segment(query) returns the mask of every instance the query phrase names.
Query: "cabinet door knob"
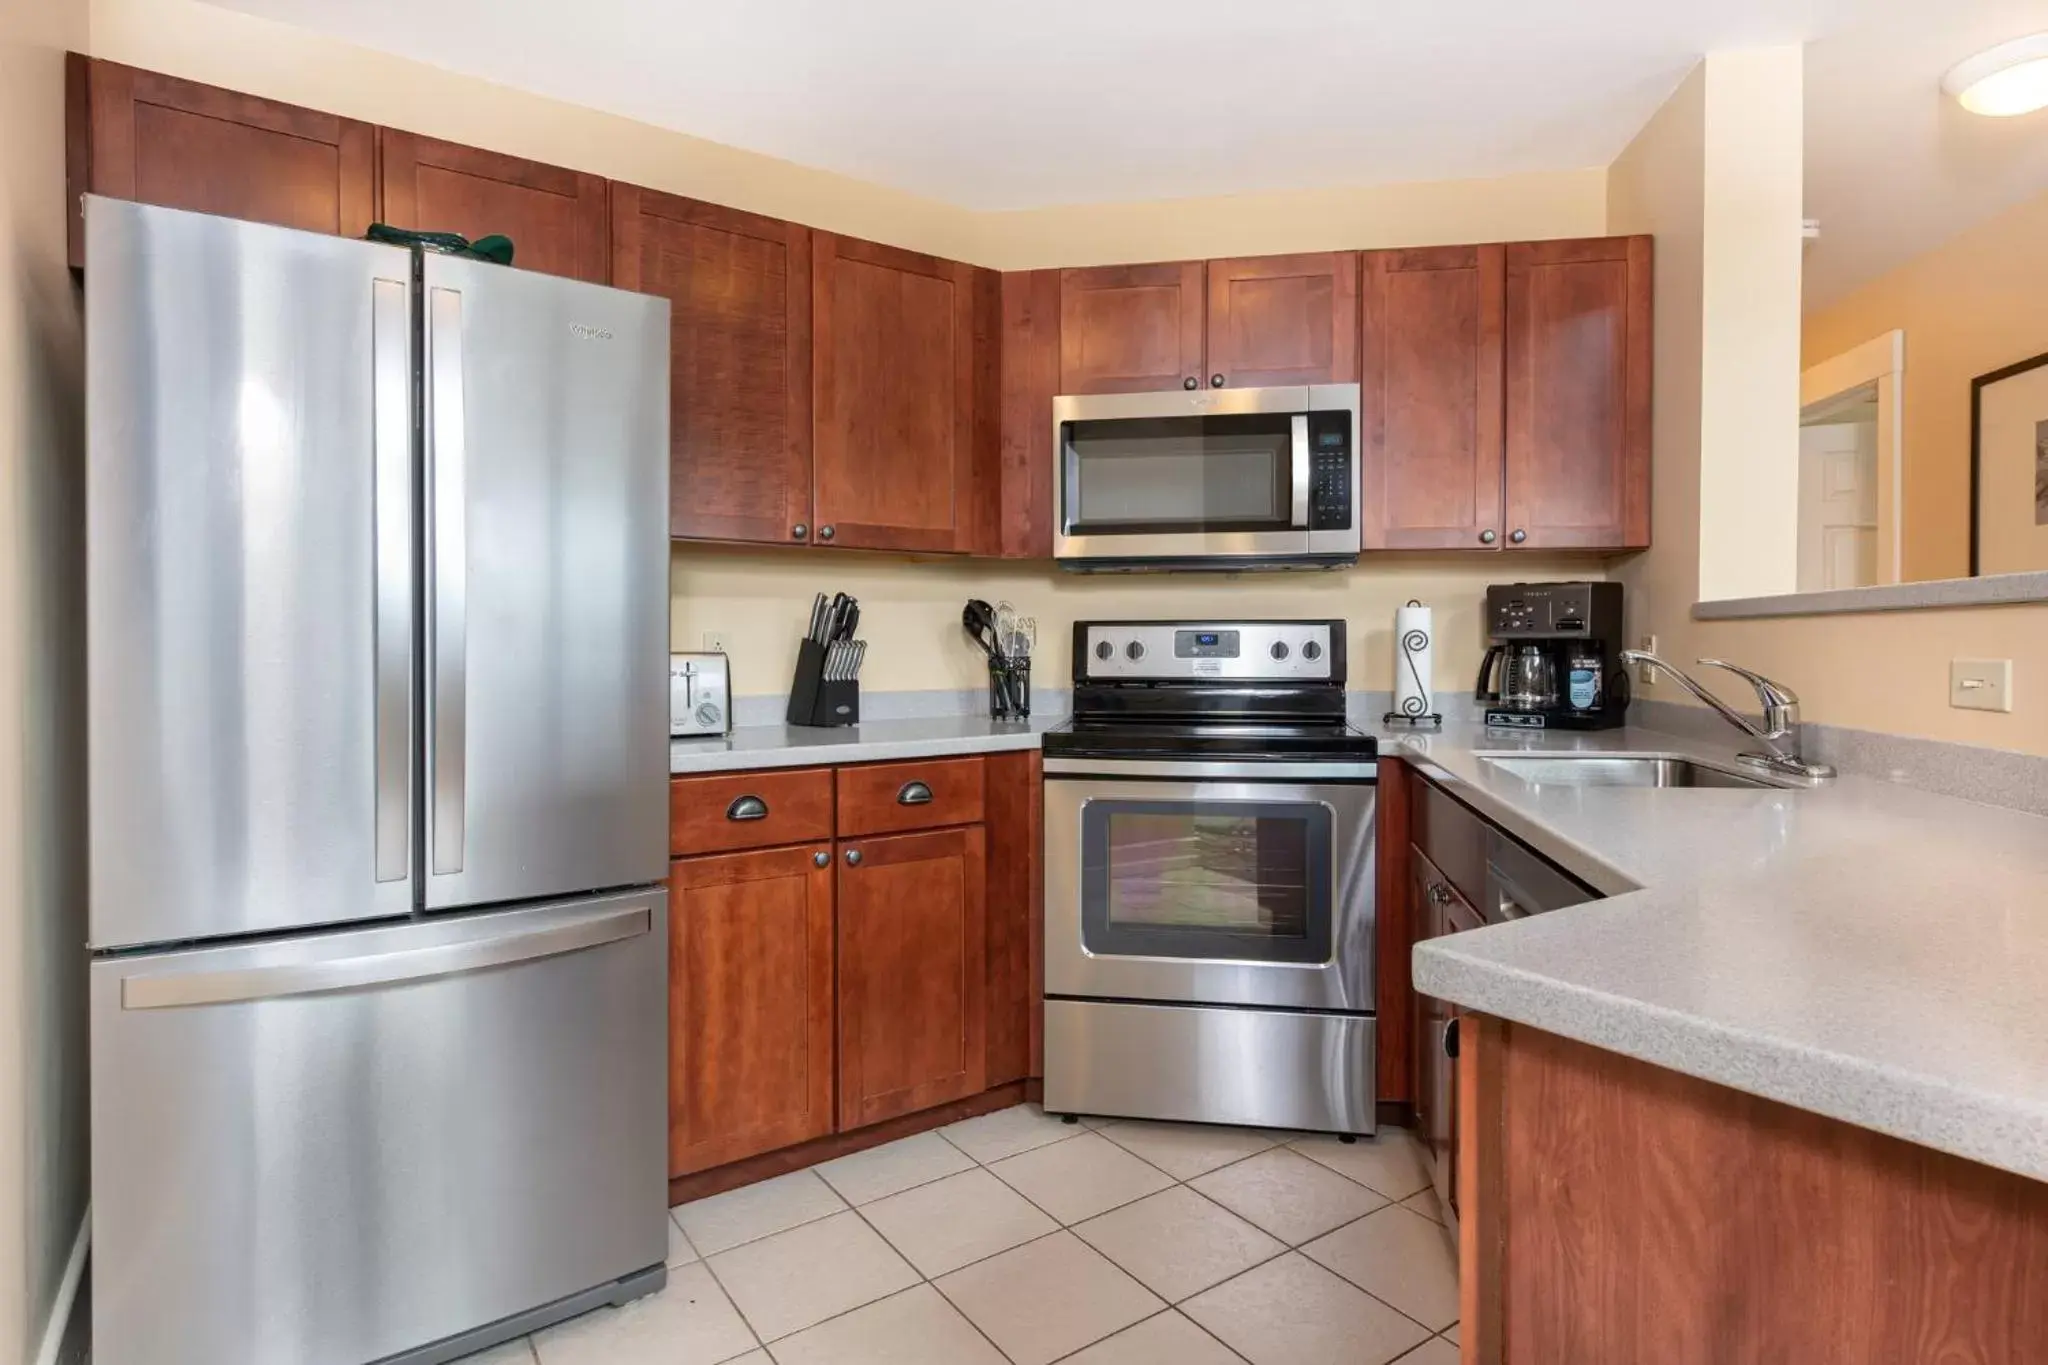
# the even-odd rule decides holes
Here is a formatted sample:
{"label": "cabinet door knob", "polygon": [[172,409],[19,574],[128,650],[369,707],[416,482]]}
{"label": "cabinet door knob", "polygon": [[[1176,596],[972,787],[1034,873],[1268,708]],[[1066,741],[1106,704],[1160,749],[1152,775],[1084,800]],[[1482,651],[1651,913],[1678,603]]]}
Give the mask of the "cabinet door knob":
{"label": "cabinet door knob", "polygon": [[1199,386],[1198,380],[1193,376],[1184,377],[1183,386],[1185,390],[1196,390]]}
{"label": "cabinet door knob", "polygon": [[1497,538],[1496,532],[1489,528],[1480,533],[1478,539],[1482,544],[1491,545],[1495,543]]}
{"label": "cabinet door knob", "polygon": [[835,535],[835,527],[831,525],[824,525],[819,530],[819,535],[820,539],[828,541],[832,540]]}
{"label": "cabinet door knob", "polygon": [[1212,375],[1210,381],[1212,387],[1219,388],[1223,387],[1226,381],[1224,374],[1218,373]]}
{"label": "cabinet door knob", "polygon": [[1525,530],[1518,528],[1511,533],[1509,538],[1512,543],[1519,544],[1523,543],[1527,540],[1527,535]]}
{"label": "cabinet door knob", "polygon": [[820,851],[813,854],[813,862],[815,867],[822,868],[827,867],[830,862],[830,856],[828,852]]}
{"label": "cabinet door knob", "polygon": [[741,822],[765,819],[770,813],[769,807],[765,800],[756,795],[742,795],[731,802],[726,811],[726,818],[730,821]]}
{"label": "cabinet door knob", "polygon": [[905,784],[899,791],[897,798],[899,804],[909,806],[928,804],[933,801],[933,792],[928,785],[920,781],[913,781]]}
{"label": "cabinet door knob", "polygon": [[803,540],[809,535],[809,528],[806,523],[798,522],[792,528],[792,538],[798,540]]}
{"label": "cabinet door knob", "polygon": [[856,866],[860,864],[863,856],[858,848],[845,850],[845,861],[850,866]]}

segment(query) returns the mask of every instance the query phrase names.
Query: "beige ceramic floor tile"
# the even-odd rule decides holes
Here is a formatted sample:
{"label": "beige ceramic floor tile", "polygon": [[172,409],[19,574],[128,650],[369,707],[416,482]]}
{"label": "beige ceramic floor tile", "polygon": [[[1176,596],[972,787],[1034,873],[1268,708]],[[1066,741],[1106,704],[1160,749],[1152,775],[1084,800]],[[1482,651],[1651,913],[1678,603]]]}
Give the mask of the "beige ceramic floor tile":
{"label": "beige ceramic floor tile", "polygon": [[965,1268],[937,1281],[938,1289],[1017,1365],[1044,1365],[1153,1314],[1166,1306],[1155,1296],[1069,1232],[1059,1232]]}
{"label": "beige ceramic floor tile", "polygon": [[987,1164],[1042,1146],[1077,1136],[1087,1130],[1079,1125],[1068,1125],[1060,1119],[1046,1114],[1037,1104],[1024,1104],[954,1123],[939,1130],[945,1138],[976,1161]]}
{"label": "beige ceramic floor tile", "polygon": [[668,1239],[666,1263],[671,1268],[693,1263],[700,1259],[672,1215],[668,1223]]}
{"label": "beige ceramic floor tile", "polygon": [[1460,1324],[1455,1324],[1443,1332],[1444,1337],[1454,1345],[1460,1344],[1459,1339]]}
{"label": "beige ceramic floor tile", "polygon": [[908,1287],[920,1277],[858,1214],[849,1211],[711,1256],[707,1263],[745,1318],[764,1342],[769,1342]]}
{"label": "beige ceramic floor tile", "polygon": [[1290,1253],[1195,1297],[1181,1306],[1185,1313],[1255,1365],[1382,1365],[1429,1338],[1425,1329],[1297,1253]]}
{"label": "beige ceramic floor tile", "polygon": [[1186,1186],[1176,1186],[1077,1225],[1073,1231],[1167,1301],[1176,1302],[1219,1283],[1285,1250],[1283,1244]]}
{"label": "beige ceramic floor tile", "polygon": [[1401,1205],[1430,1219],[1441,1224],[1443,1220],[1443,1210],[1434,1188],[1430,1187],[1401,1201]]}
{"label": "beige ceramic floor tile", "polygon": [[926,1132],[821,1164],[812,1169],[850,1203],[859,1206],[974,1167],[974,1161],[936,1132]]}
{"label": "beige ceramic floor tile", "polygon": [[1295,1150],[1373,1189],[1390,1200],[1403,1200],[1431,1185],[1427,1152],[1406,1129],[1382,1129],[1376,1138],[1362,1138],[1348,1144],[1327,1135],[1302,1138],[1291,1144]]}
{"label": "beige ceramic floor tile", "polygon": [[537,1334],[532,1340],[541,1365],[715,1365],[751,1351],[758,1344],[739,1314],[702,1263],[671,1270],[665,1289],[619,1308],[602,1308]]}
{"label": "beige ceramic floor tile", "polygon": [[1002,1355],[930,1285],[919,1286],[833,1319],[775,1343],[774,1353],[780,1365],[1007,1365]]}
{"label": "beige ceramic floor tile", "polygon": [[1433,1331],[1441,1331],[1459,1319],[1459,1289],[1456,1251],[1442,1226],[1401,1206],[1389,1206],[1302,1247],[1302,1252]]}
{"label": "beige ceramic floor tile", "polygon": [[1184,1181],[1265,1150],[1280,1141],[1280,1135],[1245,1129],[1205,1125],[1132,1121],[1105,1128],[1102,1135],[1182,1181]]}
{"label": "beige ceramic floor tile", "polygon": [[989,1170],[1066,1225],[1078,1222],[1168,1187],[1173,1178],[1096,1133],[1091,1132],[994,1163]]}
{"label": "beige ceramic floor tile", "polygon": [[453,1365],[535,1365],[535,1357],[529,1341],[524,1337],[457,1360]]}
{"label": "beige ceramic floor tile", "polygon": [[802,1170],[676,1207],[672,1212],[701,1256],[707,1256],[844,1210],[847,1204],[811,1171]]}
{"label": "beige ceramic floor tile", "polygon": [[1154,1316],[1067,1359],[1061,1365],[1243,1365],[1240,1357],[1175,1310]]}
{"label": "beige ceramic floor tile", "polygon": [[1057,1230],[1058,1223],[987,1170],[976,1168],[893,1196],[862,1208],[862,1215],[923,1274],[933,1278]]}
{"label": "beige ceramic floor tile", "polygon": [[1315,1238],[1386,1203],[1377,1194],[1284,1147],[1268,1151],[1188,1182],[1195,1188],[1271,1234],[1293,1245]]}
{"label": "beige ceramic floor tile", "polygon": [[1425,1343],[1411,1352],[1400,1357],[1395,1365],[1460,1365],[1461,1356],[1458,1347],[1440,1337]]}
{"label": "beige ceramic floor tile", "polygon": [[730,1365],[776,1365],[765,1350],[756,1350],[735,1359]]}

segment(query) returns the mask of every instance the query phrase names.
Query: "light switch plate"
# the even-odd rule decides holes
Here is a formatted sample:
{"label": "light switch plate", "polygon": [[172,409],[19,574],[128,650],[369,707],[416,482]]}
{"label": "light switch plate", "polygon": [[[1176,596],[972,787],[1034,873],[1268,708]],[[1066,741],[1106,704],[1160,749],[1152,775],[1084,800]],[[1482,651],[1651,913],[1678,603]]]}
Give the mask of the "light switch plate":
{"label": "light switch plate", "polygon": [[2011,712],[2011,660],[1990,660],[1958,659],[1951,662],[1950,691],[1950,705],[1955,708],[2003,712]]}
{"label": "light switch plate", "polygon": [[[1654,665],[1643,663],[1638,666],[1637,681],[1640,686],[1654,685],[1658,681],[1659,671]],[[1654,635],[1645,635],[1641,640],[1639,648],[1654,655],[1658,652],[1658,637]]]}

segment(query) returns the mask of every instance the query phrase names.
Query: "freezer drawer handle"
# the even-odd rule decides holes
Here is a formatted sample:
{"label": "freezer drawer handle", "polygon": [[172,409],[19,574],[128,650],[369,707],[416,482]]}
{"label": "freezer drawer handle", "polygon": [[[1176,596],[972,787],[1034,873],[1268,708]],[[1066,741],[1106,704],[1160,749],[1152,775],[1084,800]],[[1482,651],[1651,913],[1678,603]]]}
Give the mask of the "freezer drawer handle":
{"label": "freezer drawer handle", "polygon": [[122,1005],[130,1011],[258,1001],[426,979],[568,954],[649,933],[652,912],[645,906],[596,913],[571,921],[479,940],[323,961],[212,972],[144,974],[122,980]]}
{"label": "freezer drawer handle", "polygon": [[726,819],[737,822],[755,821],[767,818],[770,813],[770,808],[763,798],[756,795],[742,795],[731,802],[726,811]]}
{"label": "freezer drawer handle", "polygon": [[900,805],[911,806],[929,804],[933,801],[933,792],[928,785],[920,781],[913,781],[905,784],[899,791],[897,800]]}

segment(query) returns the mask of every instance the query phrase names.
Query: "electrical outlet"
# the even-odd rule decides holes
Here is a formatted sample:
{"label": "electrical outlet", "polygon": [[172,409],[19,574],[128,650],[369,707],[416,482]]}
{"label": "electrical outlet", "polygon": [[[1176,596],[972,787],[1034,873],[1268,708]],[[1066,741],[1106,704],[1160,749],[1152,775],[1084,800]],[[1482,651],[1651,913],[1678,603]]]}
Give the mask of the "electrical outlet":
{"label": "electrical outlet", "polygon": [[[1658,681],[1659,670],[1653,665],[1646,663],[1638,664],[1637,683],[1642,686],[1650,686]],[[1653,654],[1658,653],[1658,638],[1654,635],[1645,635],[1641,640],[1639,648]]]}
{"label": "electrical outlet", "polygon": [[1950,691],[1950,705],[1955,708],[2002,712],[2011,712],[2011,660],[1982,660],[1958,659],[1951,662]]}
{"label": "electrical outlet", "polygon": [[727,633],[720,631],[706,631],[703,635],[703,650],[707,652],[728,653]]}

